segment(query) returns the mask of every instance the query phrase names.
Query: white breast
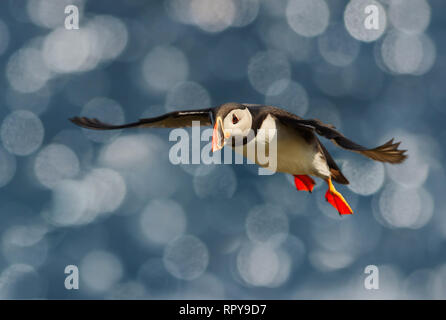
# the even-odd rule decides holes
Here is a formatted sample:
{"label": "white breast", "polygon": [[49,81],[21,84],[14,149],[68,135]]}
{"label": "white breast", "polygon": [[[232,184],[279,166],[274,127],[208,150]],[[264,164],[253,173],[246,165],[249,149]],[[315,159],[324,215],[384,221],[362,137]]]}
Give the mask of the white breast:
{"label": "white breast", "polygon": [[251,140],[243,149],[243,155],[259,165],[264,166],[258,161],[257,157],[250,157],[246,150],[252,148],[252,144],[262,145],[266,145],[267,150],[269,150],[268,145],[273,137],[268,135],[268,129],[276,129],[277,139],[277,161],[276,165],[277,171],[296,175],[301,174],[310,174],[324,178],[328,178],[330,174],[328,166],[324,158],[319,149],[312,144],[307,143],[303,137],[293,128],[288,127],[277,121],[269,114],[264,121],[257,135],[255,139]]}

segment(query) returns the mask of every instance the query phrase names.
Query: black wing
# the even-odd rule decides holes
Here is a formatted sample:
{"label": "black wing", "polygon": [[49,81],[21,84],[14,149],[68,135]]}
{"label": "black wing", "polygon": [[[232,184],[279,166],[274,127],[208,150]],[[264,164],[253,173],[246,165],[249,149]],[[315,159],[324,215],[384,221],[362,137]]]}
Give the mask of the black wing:
{"label": "black wing", "polygon": [[344,136],[332,125],[323,123],[322,121],[315,119],[306,120],[285,111],[276,108],[273,114],[280,121],[286,125],[296,127],[301,129],[306,128],[314,131],[319,135],[331,140],[336,145],[342,148],[359,153],[374,160],[384,162],[393,163],[402,163],[408,156],[404,153],[408,150],[399,150],[398,148],[401,142],[394,143],[394,138],[375,148],[370,149],[360,145],[350,140]]}
{"label": "black wing", "polygon": [[168,128],[191,127],[193,121],[199,121],[201,126],[210,126],[212,123],[212,109],[204,109],[200,110],[190,110],[171,112],[157,117],[140,119],[139,121],[121,125],[113,125],[101,122],[100,120],[83,117],[74,117],[69,120],[79,126],[90,129],[99,130],[111,130],[138,127],[142,128],[144,127],[151,128],[149,127],[158,128]]}

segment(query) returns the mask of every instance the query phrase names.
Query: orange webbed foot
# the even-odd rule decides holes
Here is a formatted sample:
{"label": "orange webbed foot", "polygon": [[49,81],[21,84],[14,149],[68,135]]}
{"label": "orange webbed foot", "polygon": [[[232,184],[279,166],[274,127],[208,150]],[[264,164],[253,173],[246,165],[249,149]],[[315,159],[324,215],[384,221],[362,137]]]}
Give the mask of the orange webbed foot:
{"label": "orange webbed foot", "polygon": [[337,209],[340,215],[351,214],[353,214],[353,211],[347,202],[344,198],[334,187],[331,181],[332,180],[328,178],[327,183],[329,187],[325,195],[326,200],[334,207]]}
{"label": "orange webbed foot", "polygon": [[307,175],[294,175],[294,180],[297,190],[302,191],[308,191],[311,193],[313,190],[315,183],[315,182],[312,178]]}

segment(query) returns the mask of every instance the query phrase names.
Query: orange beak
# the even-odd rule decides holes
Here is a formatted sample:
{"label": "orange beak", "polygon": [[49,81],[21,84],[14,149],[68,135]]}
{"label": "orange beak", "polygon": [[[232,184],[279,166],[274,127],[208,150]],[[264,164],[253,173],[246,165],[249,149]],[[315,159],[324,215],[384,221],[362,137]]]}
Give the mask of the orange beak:
{"label": "orange beak", "polygon": [[225,140],[226,136],[223,130],[222,121],[221,117],[217,117],[214,127],[213,131],[212,142],[212,151],[214,152],[219,150],[223,148],[225,144]]}

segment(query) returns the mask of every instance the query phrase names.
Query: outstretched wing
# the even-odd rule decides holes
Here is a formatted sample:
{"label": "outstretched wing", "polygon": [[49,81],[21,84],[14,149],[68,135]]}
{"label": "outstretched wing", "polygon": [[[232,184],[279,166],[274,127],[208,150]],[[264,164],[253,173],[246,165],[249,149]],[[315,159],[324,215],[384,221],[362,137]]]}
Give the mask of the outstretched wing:
{"label": "outstretched wing", "polygon": [[157,117],[140,119],[139,121],[121,125],[115,125],[104,123],[94,118],[76,117],[71,118],[70,121],[79,126],[90,129],[99,130],[109,130],[139,127],[169,128],[190,127],[193,121],[199,121],[201,126],[210,126],[212,123],[212,109],[203,109],[199,110],[190,110],[171,112]]}
{"label": "outstretched wing", "polygon": [[382,145],[375,148],[370,149],[360,145],[350,140],[344,136],[332,125],[323,123],[319,120],[315,119],[306,120],[285,111],[278,109],[275,110],[281,110],[273,114],[283,123],[287,125],[296,127],[301,129],[306,128],[310,130],[314,130],[317,134],[331,140],[336,145],[342,148],[359,153],[374,160],[394,164],[403,162],[408,156],[404,153],[408,150],[402,150],[398,149],[400,142],[395,142],[393,138]]}

